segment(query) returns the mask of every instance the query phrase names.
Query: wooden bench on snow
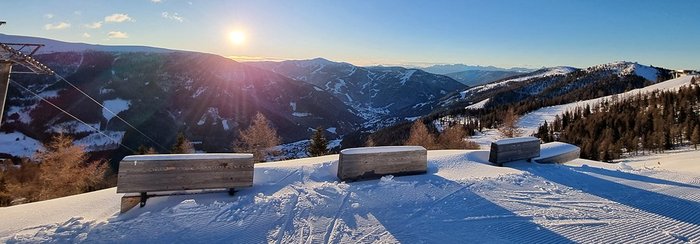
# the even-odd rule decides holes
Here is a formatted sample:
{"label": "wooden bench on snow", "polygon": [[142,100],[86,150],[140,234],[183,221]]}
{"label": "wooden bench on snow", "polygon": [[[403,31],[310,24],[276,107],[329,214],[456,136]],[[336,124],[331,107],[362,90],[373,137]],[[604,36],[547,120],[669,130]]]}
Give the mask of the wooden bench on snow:
{"label": "wooden bench on snow", "polygon": [[347,181],[355,181],[380,178],[385,175],[402,175],[421,174],[427,172],[427,150],[420,146],[385,146],[383,147],[369,147],[345,149],[340,152],[337,175],[340,180]]}
{"label": "wooden bench on snow", "polygon": [[521,160],[526,160],[531,161],[532,159],[540,156],[540,139],[533,137],[520,137],[518,138],[513,138],[503,139],[492,142],[489,157],[489,162],[493,163],[501,167],[506,162]]}
{"label": "wooden bench on snow", "polygon": [[541,155],[533,159],[535,162],[542,163],[564,163],[576,159],[580,157],[580,148],[574,145],[560,142],[552,142],[550,143],[546,143],[541,145]]}
{"label": "wooden bench on snow", "polygon": [[253,154],[163,154],[161,155],[140,155],[128,156],[120,161],[117,186],[117,193],[126,193],[121,201],[121,213],[125,212],[138,204],[143,207],[150,196],[171,194],[178,191],[216,189],[228,189],[229,194],[233,194],[235,188],[253,186]]}

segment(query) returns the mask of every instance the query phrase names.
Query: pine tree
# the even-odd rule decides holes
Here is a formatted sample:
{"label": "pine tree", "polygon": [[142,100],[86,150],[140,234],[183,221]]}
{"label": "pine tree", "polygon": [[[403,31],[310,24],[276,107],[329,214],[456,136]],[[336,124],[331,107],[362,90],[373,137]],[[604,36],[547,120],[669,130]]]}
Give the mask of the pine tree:
{"label": "pine tree", "polygon": [[243,152],[248,152],[253,154],[255,162],[262,162],[266,157],[272,153],[271,149],[279,144],[281,140],[275,129],[271,127],[269,121],[259,112],[258,112],[250,126],[245,131],[239,131],[240,136],[239,140],[235,141],[233,147],[236,151]]}
{"label": "pine tree", "polygon": [[412,124],[410,135],[408,139],[403,145],[407,145],[422,146],[427,149],[437,149],[437,147],[434,136],[428,132],[427,128],[423,122],[419,120],[415,120],[417,121]]}
{"label": "pine tree", "polygon": [[328,148],[328,143],[325,137],[323,132],[324,130],[323,128],[319,126],[314,133],[311,138],[311,142],[307,150],[309,155],[313,157],[321,156],[329,154]]}
{"label": "pine tree", "polygon": [[194,153],[194,149],[191,142],[188,140],[186,138],[182,132],[181,132],[177,134],[177,135],[175,144],[172,146],[171,153],[176,154],[187,154]]}

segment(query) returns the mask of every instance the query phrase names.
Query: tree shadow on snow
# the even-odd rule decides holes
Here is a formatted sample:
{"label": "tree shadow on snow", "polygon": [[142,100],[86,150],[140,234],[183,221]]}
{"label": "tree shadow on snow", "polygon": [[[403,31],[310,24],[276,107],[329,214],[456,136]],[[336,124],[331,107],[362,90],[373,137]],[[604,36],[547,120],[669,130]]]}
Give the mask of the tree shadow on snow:
{"label": "tree shadow on snow", "polygon": [[660,184],[674,186],[693,188],[700,189],[700,186],[688,184],[646,176],[637,174],[629,173],[621,171],[615,170],[610,170],[602,168],[592,167],[585,165],[574,169],[581,172],[586,172],[598,174],[618,178],[643,182],[655,184]]}
{"label": "tree shadow on snow", "polygon": [[618,171],[612,171],[604,169],[595,169],[588,167],[583,168],[560,165],[539,165],[537,166],[527,166],[519,167],[520,170],[526,171],[550,181],[574,188],[584,192],[644,211],[656,214],[691,224],[700,225],[700,203],[637,188],[590,175],[589,173],[594,173],[623,179],[627,179],[659,184],[667,184],[688,187],[687,185],[665,181]]}

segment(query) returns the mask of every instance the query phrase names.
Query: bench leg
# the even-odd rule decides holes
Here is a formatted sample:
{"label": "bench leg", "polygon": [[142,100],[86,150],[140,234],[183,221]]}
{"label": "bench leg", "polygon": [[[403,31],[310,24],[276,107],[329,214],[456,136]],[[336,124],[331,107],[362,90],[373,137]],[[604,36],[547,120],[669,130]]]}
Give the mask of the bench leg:
{"label": "bench leg", "polygon": [[140,195],[140,207],[144,207],[146,203],[148,197],[146,192],[141,192]]}
{"label": "bench leg", "polygon": [[125,194],[121,199],[120,213],[124,213],[131,209],[140,203],[140,196],[136,194]]}
{"label": "bench leg", "polygon": [[229,188],[228,191],[229,196],[233,196],[234,195],[236,191],[235,188]]}

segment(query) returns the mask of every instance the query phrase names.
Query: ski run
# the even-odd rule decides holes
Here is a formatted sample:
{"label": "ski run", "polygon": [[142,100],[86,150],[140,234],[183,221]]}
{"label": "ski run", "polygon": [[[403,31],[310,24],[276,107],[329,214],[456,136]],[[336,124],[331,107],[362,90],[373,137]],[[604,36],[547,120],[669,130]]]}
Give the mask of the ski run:
{"label": "ski run", "polygon": [[158,197],[150,199],[146,206],[118,215],[120,194],[115,194],[115,188],[57,199],[9,207],[0,208],[0,241],[11,243],[63,242],[165,243],[214,242],[239,243],[287,243],[292,242],[315,243],[414,243],[419,242],[442,243],[485,242],[508,243],[588,242],[599,243],[679,243],[700,241],[700,173],[697,161],[700,152],[687,150],[627,159],[616,165],[580,159],[562,165],[515,162],[502,167],[496,167],[487,162],[488,150],[428,151],[428,174],[398,177],[386,176],[381,179],[353,183],[338,182],[335,175],[338,155],[268,163],[255,164],[254,187],[239,190],[234,197],[224,192]]}

